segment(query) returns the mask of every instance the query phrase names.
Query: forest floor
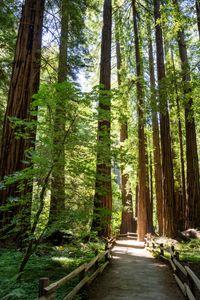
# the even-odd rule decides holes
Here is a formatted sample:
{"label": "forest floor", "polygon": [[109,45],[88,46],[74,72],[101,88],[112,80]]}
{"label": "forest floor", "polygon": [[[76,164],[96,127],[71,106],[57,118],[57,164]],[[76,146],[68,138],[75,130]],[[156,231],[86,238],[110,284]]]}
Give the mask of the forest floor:
{"label": "forest floor", "polygon": [[[104,272],[102,276],[97,279],[96,283],[88,289],[84,289],[75,299],[88,299],[89,292],[89,300],[118,300],[122,299],[126,300],[133,299],[143,300],[147,299],[160,300],[170,300],[183,299],[173,279],[172,272],[168,266],[158,259],[154,258],[148,251],[144,249],[144,244],[131,240],[118,240],[116,245],[113,249],[113,258],[110,264]],[[16,249],[0,248],[0,299],[5,300],[30,300],[37,299],[38,289],[38,282],[40,277],[50,277],[50,282],[54,282],[69,273],[83,263],[90,261],[95,255],[96,250],[103,253],[105,245],[102,241],[84,242],[80,239],[76,239],[71,243],[60,246],[54,246],[46,244],[41,244],[31,258],[23,274],[20,282],[16,282],[17,274],[23,253]],[[176,248],[180,253],[180,258],[183,263],[190,266],[200,278],[200,241],[193,240],[187,243],[176,243]],[[61,300],[78,283],[78,278],[57,291],[55,300]]]}
{"label": "forest floor", "polygon": [[[0,248],[0,300],[32,300],[37,299],[39,282],[39,278],[44,277],[49,277],[51,283],[65,276],[75,269],[81,264],[90,261],[95,255],[95,250],[104,251],[105,243],[90,243],[84,244],[78,241],[76,244],[67,244],[63,246],[52,246],[41,244],[36,253],[32,255],[22,276],[21,281],[17,282],[16,280],[20,263],[21,262],[23,253],[16,249]],[[69,285],[67,285],[59,289],[54,300],[62,300],[66,294],[77,284],[77,279],[74,280],[70,281]],[[75,299],[81,299],[82,295],[78,295]]]}
{"label": "forest floor", "polygon": [[108,268],[104,272],[102,276],[93,285],[88,292],[88,299],[91,300],[127,300],[131,299],[140,300],[150,299],[155,300],[178,300],[185,299],[182,295],[173,278],[172,272],[168,266],[159,260],[153,257],[144,247],[144,243],[131,240],[119,240],[113,249],[112,253],[113,257],[112,261]]}

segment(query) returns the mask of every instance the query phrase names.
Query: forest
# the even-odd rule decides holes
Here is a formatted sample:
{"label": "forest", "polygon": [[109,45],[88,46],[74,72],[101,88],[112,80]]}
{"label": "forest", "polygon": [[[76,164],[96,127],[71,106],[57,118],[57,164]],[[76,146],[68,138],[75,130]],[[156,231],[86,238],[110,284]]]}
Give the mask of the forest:
{"label": "forest", "polygon": [[[59,274],[65,274],[93,256],[96,249],[103,250],[105,240],[120,233],[137,232],[139,242],[149,233],[174,239],[187,229],[200,230],[200,186],[199,169],[200,129],[200,50],[200,0],[2,0],[0,6],[0,258],[1,299],[35,299],[37,294],[37,279],[49,272],[54,280]],[[55,299],[62,299],[62,295]]]}

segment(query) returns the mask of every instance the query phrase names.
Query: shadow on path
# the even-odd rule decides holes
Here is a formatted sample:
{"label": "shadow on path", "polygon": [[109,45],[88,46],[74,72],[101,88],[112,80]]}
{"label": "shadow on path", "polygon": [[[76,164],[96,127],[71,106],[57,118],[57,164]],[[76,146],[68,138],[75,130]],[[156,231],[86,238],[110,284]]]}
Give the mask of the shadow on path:
{"label": "shadow on path", "polygon": [[131,240],[119,240],[113,249],[112,253],[113,257],[111,263],[101,276],[97,278],[97,281],[90,287],[88,295],[88,300],[128,300],[132,299],[137,300],[144,300],[148,299],[159,300],[178,300],[185,299],[179,290],[173,278],[172,272],[168,266],[153,257],[144,247],[144,243]]}

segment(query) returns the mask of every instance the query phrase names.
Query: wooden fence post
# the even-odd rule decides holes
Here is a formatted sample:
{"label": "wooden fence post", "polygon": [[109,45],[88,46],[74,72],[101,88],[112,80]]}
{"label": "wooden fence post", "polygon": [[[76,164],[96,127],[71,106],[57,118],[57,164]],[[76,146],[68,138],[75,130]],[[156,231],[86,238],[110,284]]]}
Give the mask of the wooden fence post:
{"label": "wooden fence post", "polygon": [[39,297],[44,296],[45,295],[44,288],[48,286],[49,284],[49,278],[45,277],[44,278],[40,278],[39,281]]}
{"label": "wooden fence post", "polygon": [[175,251],[175,257],[179,262],[179,252],[177,251]]}
{"label": "wooden fence post", "polygon": [[[105,257],[105,261],[109,261],[109,253],[110,252],[106,253]],[[109,250],[109,248],[108,244],[109,244],[107,240],[105,246],[105,251]]]}
{"label": "wooden fence post", "polygon": [[156,242],[152,241],[152,248],[155,249],[156,247],[155,248],[155,243]]}
{"label": "wooden fence post", "polygon": [[171,257],[172,259],[175,255],[175,248],[173,244],[171,247],[171,248],[173,255],[171,255]]}
{"label": "wooden fence post", "polygon": [[164,256],[164,244],[162,243],[160,243],[160,255]]}

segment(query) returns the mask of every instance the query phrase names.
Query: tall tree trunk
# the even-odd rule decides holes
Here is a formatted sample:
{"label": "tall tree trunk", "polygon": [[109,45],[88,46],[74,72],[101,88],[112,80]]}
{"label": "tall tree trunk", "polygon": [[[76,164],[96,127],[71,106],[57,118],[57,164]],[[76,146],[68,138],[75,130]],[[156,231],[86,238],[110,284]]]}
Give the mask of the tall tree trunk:
{"label": "tall tree trunk", "polygon": [[[59,157],[58,161],[56,164],[52,173],[51,192],[51,197],[49,219],[49,223],[54,223],[58,221],[61,213],[64,212],[65,206],[65,145],[63,145],[63,141],[65,134],[66,113],[65,112],[65,104],[62,100],[58,101],[56,108],[54,120],[54,154],[55,159]],[[66,81],[68,72],[68,61],[67,57],[68,49],[68,39],[69,31],[68,27],[69,19],[68,4],[68,0],[61,0],[61,24],[60,47],[59,55],[58,76],[58,83],[62,83]]]}
{"label": "tall tree trunk", "polygon": [[[124,167],[121,167],[121,185],[122,205],[122,216],[120,229],[120,233],[123,234],[129,232],[134,232],[136,229],[134,225],[133,212],[133,207],[131,191],[128,188],[129,178],[128,174],[124,174]],[[120,142],[125,142],[128,138],[128,127],[127,122],[123,122],[125,123],[121,123],[120,134]]]}
{"label": "tall tree trunk", "polygon": [[197,23],[199,35],[199,40],[200,38],[200,0],[196,0],[196,5],[197,19]]}
{"label": "tall tree trunk", "polygon": [[111,86],[111,48],[112,26],[112,4],[111,0],[104,0],[103,19],[102,39],[101,50],[100,79],[100,83],[101,87],[100,91],[98,113],[99,113],[98,120],[97,154],[96,171],[96,177],[94,201],[94,213],[92,226],[92,230],[97,231],[99,237],[106,237],[111,235],[111,225],[112,203],[112,193],[111,170],[111,146],[110,127],[111,117],[110,113],[111,107],[111,100],[109,94]]}
{"label": "tall tree trunk", "polygon": [[138,181],[138,223],[137,221],[138,227],[137,226],[138,234],[138,240],[144,240],[145,235],[148,231],[148,209],[150,209],[149,205],[150,204],[146,202],[150,199],[147,194],[147,186],[148,188],[147,179],[146,156],[146,147],[144,127],[145,126],[144,105],[144,100],[143,85],[142,81],[143,79],[142,60],[140,50],[138,27],[137,13],[135,4],[135,0],[132,0],[133,16],[134,27],[135,47],[136,71],[137,79],[136,83],[137,97],[138,123],[138,144],[139,142],[138,151],[138,169],[139,167],[138,174],[139,174]]}
{"label": "tall tree trunk", "polygon": [[[123,234],[129,232],[133,232],[137,229],[135,227],[134,229],[133,214],[133,208],[132,197],[130,189],[128,189],[129,178],[128,174],[124,174],[124,166],[121,167],[121,168],[121,184],[122,206],[122,216],[120,229],[120,233]],[[117,59],[118,81],[118,86],[120,90],[121,82],[121,77],[120,72],[122,63],[120,39],[118,29],[116,24],[116,49]],[[127,118],[126,116],[122,114],[121,122],[120,127],[120,142],[123,143],[128,139],[128,125]],[[127,101],[125,100],[126,102],[124,110],[127,111],[128,109],[127,105]],[[122,165],[123,165],[124,161],[124,159],[121,155]]]}
{"label": "tall tree trunk", "polygon": [[[28,132],[23,125],[18,129],[29,136],[25,137],[16,138],[17,129],[13,127],[12,118],[16,118],[21,120],[28,121],[32,120],[31,109],[32,95],[36,93],[39,87],[40,73],[41,45],[44,7],[44,0],[26,0],[22,10],[22,15],[19,28],[14,61],[7,106],[4,122],[1,144],[0,163],[0,180],[7,176],[11,175],[27,167],[27,160],[26,151],[31,148],[34,148],[35,136],[35,130]],[[17,187],[18,183],[9,185],[4,189],[0,191],[0,205],[11,204],[10,210],[0,214],[1,227],[8,225],[12,222],[15,216],[23,213],[23,223],[19,229],[21,233],[27,230],[30,226],[31,204],[32,192],[32,180],[24,182],[25,186],[23,191],[19,191]],[[20,203],[20,199],[24,194],[26,202]]]}
{"label": "tall tree trunk", "polygon": [[172,153],[171,144],[170,127],[168,107],[168,102],[167,98],[165,82],[164,83],[165,77],[164,52],[163,46],[163,42],[162,29],[159,21],[161,16],[160,11],[160,0],[154,0],[155,29],[156,37],[157,68],[159,91],[160,120],[161,147],[162,159],[163,181],[164,208],[165,220],[165,234],[170,237],[174,235],[176,231],[175,212],[175,208],[174,185],[173,168]]}
{"label": "tall tree trunk", "polygon": [[[147,212],[147,233],[153,233],[153,199],[151,196],[152,189],[151,188],[151,164],[151,158],[150,151],[148,151],[147,146],[146,144],[146,146],[146,183],[146,194]],[[145,135],[145,141],[147,137]],[[149,162],[150,159],[150,164]]]}
{"label": "tall tree trunk", "polygon": [[153,195],[154,191],[153,190],[153,167],[152,154],[150,150],[149,151],[149,162],[148,166],[149,168],[148,172],[149,180],[149,193],[150,201],[149,199],[150,203],[150,209],[149,213],[150,215],[148,219],[150,220],[149,224],[149,228],[148,232],[150,233],[154,233],[153,215],[153,210],[154,206]]}
{"label": "tall tree trunk", "polygon": [[158,108],[156,92],[155,77],[154,63],[153,50],[151,32],[151,26],[152,25],[148,24],[148,35],[149,57],[149,67],[150,75],[151,97],[151,105],[152,109],[151,113],[152,117],[153,141],[153,149],[154,165],[155,187],[156,195],[157,217],[158,223],[159,235],[163,235],[164,223],[164,203],[163,198],[162,175],[161,157],[160,148],[160,136],[158,118]]}
{"label": "tall tree trunk", "polygon": [[[181,61],[182,74],[183,90],[185,101],[185,117],[186,139],[186,149],[187,171],[187,192],[188,214],[188,227],[200,227],[200,221],[199,217],[200,213],[200,189],[199,174],[198,153],[197,149],[196,128],[194,116],[193,105],[193,99],[191,93],[190,81],[191,81],[189,64],[186,45],[184,31],[182,27],[178,32],[178,37],[179,53]],[[173,0],[174,5],[175,5],[178,12],[180,13],[179,5],[177,0]]]}
{"label": "tall tree trunk", "polygon": [[[139,190],[139,186],[138,182],[137,183],[136,181],[135,192],[135,216],[137,220],[138,218],[138,202]],[[139,177],[139,174],[137,174],[137,182]]]}
{"label": "tall tree trunk", "polygon": [[177,107],[178,127],[179,134],[180,154],[181,174],[182,196],[182,200],[181,205],[179,209],[178,215],[180,216],[180,228],[177,229],[182,230],[186,229],[186,222],[187,218],[186,211],[186,207],[188,206],[186,200],[186,184],[184,155],[183,136],[182,125],[181,121],[180,108],[180,102],[178,90],[178,85],[176,75],[176,71],[175,67],[174,56],[172,50],[171,51],[171,55],[173,71],[174,74],[173,79],[175,91],[176,103]]}

